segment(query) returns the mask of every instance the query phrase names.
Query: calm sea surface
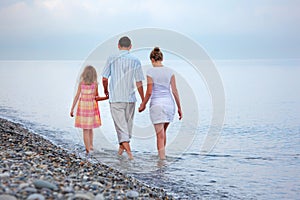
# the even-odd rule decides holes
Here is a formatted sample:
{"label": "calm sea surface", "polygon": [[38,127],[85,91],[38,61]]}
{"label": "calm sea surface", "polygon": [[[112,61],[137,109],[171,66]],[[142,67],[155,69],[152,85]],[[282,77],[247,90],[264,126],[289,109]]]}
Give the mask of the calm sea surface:
{"label": "calm sea surface", "polygon": [[[168,131],[167,153],[168,157],[166,161],[160,162],[157,157],[154,131],[150,122],[148,109],[143,113],[135,113],[134,136],[131,143],[135,157],[135,161],[128,161],[125,155],[121,157],[116,156],[118,144],[109,110],[109,105],[107,101],[99,102],[103,126],[95,131],[96,161],[103,162],[137,178],[150,185],[164,188],[176,197],[195,199],[299,199],[300,193],[300,60],[261,60],[235,61],[217,61],[216,66],[223,82],[225,97],[225,121],[215,146],[213,150],[207,154],[199,153],[209,130],[214,107],[211,103],[210,92],[201,76],[194,71],[192,67],[181,61],[166,61],[166,65],[174,69],[177,73],[177,83],[183,106],[184,117],[182,121],[178,120],[176,116]],[[84,155],[84,150],[81,130],[73,128],[74,118],[69,117],[70,108],[76,88],[76,82],[83,64],[79,61],[0,61],[0,117],[24,124],[29,129],[49,139],[58,145],[76,152],[80,155]],[[150,63],[144,62],[145,70]],[[102,88],[100,84],[98,92],[102,93]]]}

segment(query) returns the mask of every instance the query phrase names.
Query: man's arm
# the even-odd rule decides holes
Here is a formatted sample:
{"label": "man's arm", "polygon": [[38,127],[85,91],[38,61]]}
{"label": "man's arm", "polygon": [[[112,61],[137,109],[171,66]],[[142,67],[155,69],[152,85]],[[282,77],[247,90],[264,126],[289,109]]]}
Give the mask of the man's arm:
{"label": "man's arm", "polygon": [[138,81],[137,83],[136,81],[136,85],[137,89],[142,101],[144,100],[144,94],[143,85],[142,81]]}
{"label": "man's arm", "polygon": [[108,79],[103,77],[102,80],[102,82],[104,90],[104,93],[107,97],[109,95],[108,88]]}
{"label": "man's arm", "polygon": [[111,73],[111,58],[110,56],[107,60],[102,72],[102,84],[104,89],[104,93],[106,96],[107,97],[109,96],[108,87],[108,78],[110,77]]}
{"label": "man's arm", "polygon": [[153,82],[152,78],[149,76],[147,76],[147,88],[146,92],[145,97],[142,101],[141,105],[140,103],[139,112],[140,112],[144,111],[146,107],[146,105],[148,102],[152,94],[152,90]]}

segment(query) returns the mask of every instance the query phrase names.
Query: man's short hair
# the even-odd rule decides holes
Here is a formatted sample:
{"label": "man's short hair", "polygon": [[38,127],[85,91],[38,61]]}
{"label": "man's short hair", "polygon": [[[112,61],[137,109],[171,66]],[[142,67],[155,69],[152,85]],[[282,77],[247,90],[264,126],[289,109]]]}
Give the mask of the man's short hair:
{"label": "man's short hair", "polygon": [[131,39],[130,41],[129,37],[125,36],[121,38],[120,38],[119,42],[119,46],[122,47],[126,47],[126,48],[130,46],[131,44]]}

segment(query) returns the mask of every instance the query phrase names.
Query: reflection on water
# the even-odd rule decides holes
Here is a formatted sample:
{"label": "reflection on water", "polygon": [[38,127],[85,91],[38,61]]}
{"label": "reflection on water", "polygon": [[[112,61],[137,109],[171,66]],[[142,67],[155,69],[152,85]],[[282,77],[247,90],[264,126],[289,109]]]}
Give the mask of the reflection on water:
{"label": "reflection on water", "polygon": [[[168,143],[172,144],[178,136],[178,128],[184,136],[192,143],[184,147],[180,140],[176,142],[179,150],[175,153],[176,148],[167,148],[167,160],[160,162],[157,156],[154,131],[148,119],[148,113],[136,113],[135,123],[137,127],[149,127],[147,132],[138,132],[132,140],[132,146],[135,160],[129,161],[126,155],[117,157],[117,137],[114,131],[107,101],[99,103],[103,126],[99,129],[95,129],[95,139],[94,144],[97,150],[93,156],[94,160],[102,162],[135,177],[149,185],[164,188],[176,197],[189,198],[218,199],[297,199],[300,195],[300,98],[299,87],[300,61],[296,61],[278,64],[270,62],[217,62],[218,70],[223,80],[226,94],[226,119],[221,138],[213,151],[207,155],[203,155],[199,151],[208,130],[211,114],[211,107],[208,95],[204,85],[194,88],[198,105],[200,125],[196,126],[192,123],[182,123],[175,120],[168,132]],[[75,89],[76,78],[80,70],[80,62],[74,61],[64,61],[50,62],[42,61],[6,62],[2,61],[0,65],[0,116],[23,124],[30,129],[63,147],[84,156],[84,149],[82,141],[82,132],[73,126],[74,120],[68,116]],[[188,71],[182,74],[183,77],[188,76]],[[187,133],[196,133],[191,135]]]}

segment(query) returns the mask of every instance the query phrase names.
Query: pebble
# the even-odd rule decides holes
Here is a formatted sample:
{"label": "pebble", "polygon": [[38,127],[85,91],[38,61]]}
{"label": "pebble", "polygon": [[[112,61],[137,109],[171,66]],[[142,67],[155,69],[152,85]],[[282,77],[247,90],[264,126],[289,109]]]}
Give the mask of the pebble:
{"label": "pebble", "polygon": [[76,193],[76,194],[69,198],[68,200],[82,199],[85,200],[94,200],[94,198],[95,198],[93,194],[89,193]]}
{"label": "pebble", "polygon": [[36,180],[32,183],[34,184],[36,188],[47,188],[55,191],[58,190],[57,186],[47,181],[41,180]]}
{"label": "pebble", "polygon": [[126,195],[128,198],[133,198],[131,199],[136,198],[139,196],[139,193],[136,191],[131,190],[127,192]]}
{"label": "pebble", "polygon": [[101,188],[105,186],[99,182],[93,182],[91,185],[95,187],[100,187]]}
{"label": "pebble", "polygon": [[4,194],[2,195],[0,195],[0,200],[17,200],[17,198],[13,196]]}
{"label": "pebble", "polygon": [[35,188],[30,187],[26,187],[26,188],[22,190],[28,193],[36,193],[37,191],[37,189]]}
{"label": "pebble", "polygon": [[32,195],[28,196],[27,200],[45,200],[45,197],[43,195],[39,194],[30,194]]}
{"label": "pebble", "polygon": [[72,187],[68,186],[69,187],[63,187],[62,190],[63,193],[70,193],[74,192],[74,189]]}
{"label": "pebble", "polygon": [[26,154],[24,155],[31,156],[35,154],[35,153],[31,151],[27,151],[23,153]]}
{"label": "pebble", "polygon": [[9,178],[10,174],[11,173],[6,172],[1,174],[0,175],[0,179],[4,179]]}
{"label": "pebble", "polygon": [[0,200],[32,199],[36,200],[51,199],[66,199],[70,200],[83,199],[87,200],[91,199],[95,200],[112,199],[157,199],[163,197],[158,199],[175,199],[172,196],[168,195],[163,191],[157,190],[157,192],[152,191],[152,188],[129,176],[125,175],[110,167],[101,163],[91,162],[85,158],[79,157],[79,154],[70,152],[60,147],[56,146],[49,141],[38,135],[30,132],[19,125],[0,118]]}
{"label": "pebble", "polygon": [[21,183],[18,187],[19,191],[20,190],[24,188],[29,187],[30,184],[26,183]]}
{"label": "pebble", "polygon": [[94,200],[104,200],[105,199],[103,194],[101,193],[96,195]]}
{"label": "pebble", "polygon": [[82,179],[84,180],[82,181],[86,181],[90,178],[89,177],[84,175]]}

